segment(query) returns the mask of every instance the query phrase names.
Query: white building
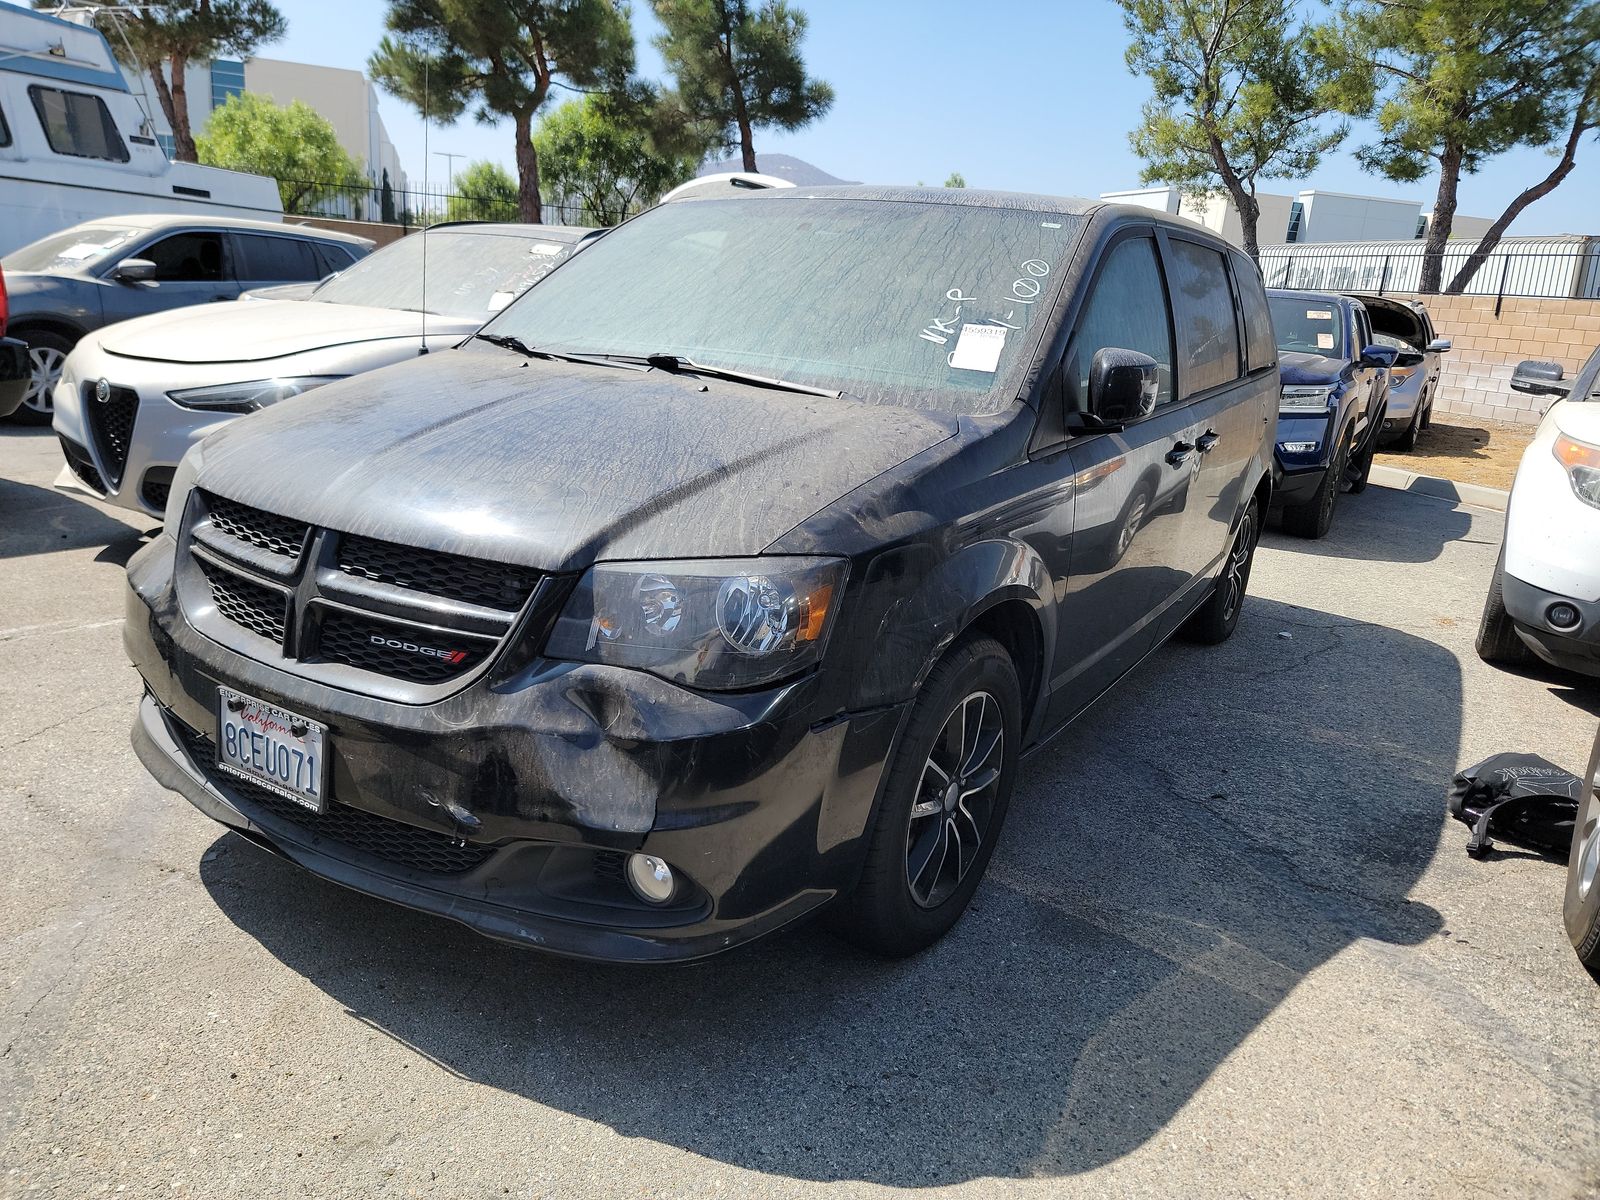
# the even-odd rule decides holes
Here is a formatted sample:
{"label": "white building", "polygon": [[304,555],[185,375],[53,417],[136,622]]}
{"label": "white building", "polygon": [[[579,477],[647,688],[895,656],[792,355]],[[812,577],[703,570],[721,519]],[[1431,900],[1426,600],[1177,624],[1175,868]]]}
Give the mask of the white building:
{"label": "white building", "polygon": [[[1307,189],[1294,196],[1257,192],[1260,211],[1257,233],[1258,244],[1315,242],[1394,241],[1420,239],[1425,235],[1429,218],[1420,202]],[[1230,197],[1222,191],[1200,199],[1186,196],[1175,185],[1102,193],[1103,200],[1137,205],[1192,219],[1237,244],[1242,241],[1239,217]],[[1478,240],[1493,222],[1489,219],[1457,214],[1452,223],[1451,238]]]}
{"label": "white building", "polygon": [[[359,162],[374,186],[381,184],[385,170],[395,192],[405,189],[405,174],[379,113],[377,91],[360,71],[261,58],[242,61],[221,59],[188,66],[185,79],[191,131],[198,136],[204,129],[212,111],[243,90],[262,95],[283,106],[297,99],[312,107],[332,125],[344,150]],[[143,91],[158,140],[170,156],[174,150],[171,131],[146,75],[130,65],[124,69],[135,92]]]}

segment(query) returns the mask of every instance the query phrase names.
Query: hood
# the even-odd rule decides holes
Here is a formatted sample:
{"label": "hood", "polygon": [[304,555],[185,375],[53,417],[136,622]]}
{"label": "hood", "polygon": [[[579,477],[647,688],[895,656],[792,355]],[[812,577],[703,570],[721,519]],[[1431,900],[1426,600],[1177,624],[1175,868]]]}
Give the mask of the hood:
{"label": "hood", "polygon": [[[423,315],[412,311],[306,301],[256,300],[244,302],[198,305],[121,322],[108,328],[101,336],[101,346],[106,352],[125,357],[180,363],[218,363],[268,360],[337,346],[391,338],[416,338],[423,329]],[[461,339],[482,325],[478,320],[429,315],[425,321],[430,338],[437,333],[443,344]]]}
{"label": "hood", "polygon": [[1349,374],[1349,364],[1346,360],[1329,358],[1312,353],[1279,351],[1279,362],[1281,382],[1286,385],[1333,385]]}
{"label": "hood", "polygon": [[1557,430],[1576,440],[1592,445],[1600,445],[1600,401],[1564,399],[1555,404],[1552,415]]}
{"label": "hood", "polygon": [[911,409],[767,390],[712,379],[533,360],[486,348],[441,352],[332,384],[229,425],[203,443],[199,485],[245,503],[342,531],[547,570],[574,570],[597,560],[757,555],[794,526],[871,478],[952,435],[957,421]]}

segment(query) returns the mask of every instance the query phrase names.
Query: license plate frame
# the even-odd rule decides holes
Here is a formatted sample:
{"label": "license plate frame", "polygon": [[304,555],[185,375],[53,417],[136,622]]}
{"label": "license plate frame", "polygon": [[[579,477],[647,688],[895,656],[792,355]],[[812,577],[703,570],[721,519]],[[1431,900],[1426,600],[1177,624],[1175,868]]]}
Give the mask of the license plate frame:
{"label": "license plate frame", "polygon": [[[224,686],[217,687],[216,768],[264,788],[317,814],[327,812],[327,725]],[[248,752],[241,753],[246,737],[250,743]]]}

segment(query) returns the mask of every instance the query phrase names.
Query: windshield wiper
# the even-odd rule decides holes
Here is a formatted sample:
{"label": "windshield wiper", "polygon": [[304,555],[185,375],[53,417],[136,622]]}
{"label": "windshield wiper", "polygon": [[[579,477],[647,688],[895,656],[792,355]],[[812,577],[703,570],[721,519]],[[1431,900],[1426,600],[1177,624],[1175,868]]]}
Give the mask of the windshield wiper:
{"label": "windshield wiper", "polygon": [[477,332],[471,337],[519,353],[529,358],[613,367],[621,369],[644,370],[649,369],[641,364],[619,359],[614,356],[595,356],[561,353],[533,347],[514,335]]}
{"label": "windshield wiper", "polygon": [[614,359],[641,362],[649,367],[675,374],[690,374],[728,380],[766,388],[839,399],[844,392],[733,369],[699,363],[686,357],[668,353],[654,353],[635,359],[619,355],[606,356]]}

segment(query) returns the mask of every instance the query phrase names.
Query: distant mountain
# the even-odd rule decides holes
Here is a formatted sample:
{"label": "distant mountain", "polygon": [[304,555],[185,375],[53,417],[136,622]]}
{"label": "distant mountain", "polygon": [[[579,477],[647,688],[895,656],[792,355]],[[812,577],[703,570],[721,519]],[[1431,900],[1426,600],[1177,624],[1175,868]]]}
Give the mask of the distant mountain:
{"label": "distant mountain", "polygon": [[[797,186],[821,186],[854,182],[840,179],[800,159],[785,154],[757,152],[758,172],[787,180]],[[707,164],[697,173],[702,176],[722,173],[743,171],[742,159],[735,157]]]}

